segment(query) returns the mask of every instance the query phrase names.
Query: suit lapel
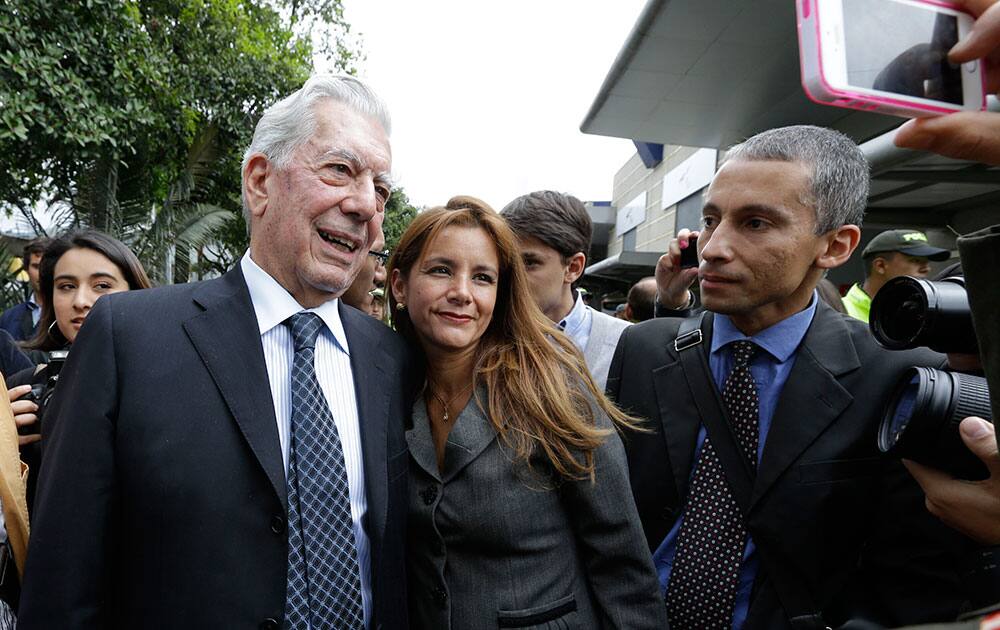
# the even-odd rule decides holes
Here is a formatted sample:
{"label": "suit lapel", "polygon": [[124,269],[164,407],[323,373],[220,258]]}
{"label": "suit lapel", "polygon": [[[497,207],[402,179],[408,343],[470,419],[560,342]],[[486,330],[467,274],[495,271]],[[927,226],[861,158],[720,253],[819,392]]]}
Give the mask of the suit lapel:
{"label": "suit lapel", "polygon": [[370,333],[366,322],[360,319],[369,317],[340,303],[339,310],[350,350],[350,359],[356,395],[364,466],[370,535],[374,540],[382,540],[386,524],[388,505],[388,467],[387,438],[388,426],[390,359],[375,336]]}
{"label": "suit lapel", "polygon": [[698,431],[701,424],[696,420],[701,417],[686,384],[683,368],[678,360],[653,371],[654,387],[663,434],[679,498],[685,496],[692,466]]}
{"label": "suit lapel", "polygon": [[[424,401],[419,396],[413,407],[413,426],[406,436],[411,456],[420,467],[435,479],[444,483],[448,483],[481,454],[498,437],[492,425],[480,409],[475,395],[461,412],[449,434],[446,444],[443,471],[439,469],[436,452]],[[485,389],[479,388],[478,393],[480,398],[486,400]]]}
{"label": "suit lapel", "polygon": [[493,426],[479,406],[478,400],[488,401],[485,388],[479,388],[458,417],[447,439],[444,462],[444,470],[441,476],[443,482],[448,483],[473,461],[498,437]]}
{"label": "suit lapel", "polygon": [[837,377],[860,367],[860,362],[846,325],[840,315],[821,302],[795,359],[795,363],[780,395],[767,438],[753,493],[752,504],[756,504],[767,492],[782,474],[828,427],[853,402],[853,397],[839,382]]}
{"label": "suit lapel", "polygon": [[590,315],[592,323],[587,345],[583,350],[588,367],[592,367],[593,363],[599,359],[606,350],[605,346],[608,328],[603,320],[596,316],[596,311]]}
{"label": "suit lapel", "polygon": [[258,324],[241,268],[238,264],[219,280],[205,282],[195,293],[194,300],[205,310],[183,323],[183,327],[214,381],[248,444],[270,481],[283,506],[287,507],[284,467],[281,454],[274,410]]}
{"label": "suit lapel", "polygon": [[[700,415],[687,382],[683,367],[673,346],[674,339],[669,339],[667,353],[670,358],[668,363],[653,371],[654,387],[662,429],[679,498],[685,497],[692,469],[698,433],[701,426]],[[707,352],[704,348],[710,347],[712,331],[712,317],[706,316],[702,328],[704,340],[702,346],[689,351]]]}
{"label": "suit lapel", "polygon": [[423,470],[437,480],[441,482],[441,474],[437,462],[435,449],[424,402],[420,398],[414,403],[412,412],[413,426],[406,434],[410,455]]}

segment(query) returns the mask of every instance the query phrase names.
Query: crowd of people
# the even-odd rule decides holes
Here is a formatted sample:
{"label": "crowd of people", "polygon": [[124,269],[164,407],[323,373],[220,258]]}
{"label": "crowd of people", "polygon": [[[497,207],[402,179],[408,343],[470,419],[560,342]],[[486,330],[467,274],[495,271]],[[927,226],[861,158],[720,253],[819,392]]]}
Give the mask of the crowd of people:
{"label": "crowd of people", "polygon": [[[807,125],[766,130],[727,150],[706,193],[699,231],[679,230],[651,276],[634,283],[617,318],[587,304],[579,287],[590,247],[591,223],[583,204],[571,195],[543,190],[517,197],[498,212],[477,197],[459,196],[419,213],[390,252],[381,228],[391,189],[390,119],[386,106],[365,84],[351,77],[316,76],[263,113],[243,160],[241,193],[250,237],[249,251],[218,279],[155,288],[127,245],[91,229],[29,244],[23,252],[32,296],[0,316],[0,366],[9,403],[0,404],[0,494],[4,543],[0,550],[0,628],[152,628],[371,629],[590,628],[723,630],[898,627],[987,614],[1000,603],[1000,462],[992,425],[975,417],[961,422],[962,437],[993,475],[976,483],[882,454],[875,439],[885,402],[904,371],[913,366],[943,367],[947,358],[926,349],[888,351],[878,345],[866,325],[871,299],[892,276],[928,274],[928,262],[950,257],[915,229],[882,232],[862,251],[866,275],[841,298],[824,277],[857,254],[871,176],[860,147],[840,132]],[[971,144],[953,139],[981,130],[972,157],[1000,164],[1000,115],[982,112],[907,123],[897,142],[960,156]],[[985,39],[1000,40],[1000,10],[968,0],[981,19],[954,59],[986,56]],[[697,249],[698,267],[681,267],[682,250]]]}

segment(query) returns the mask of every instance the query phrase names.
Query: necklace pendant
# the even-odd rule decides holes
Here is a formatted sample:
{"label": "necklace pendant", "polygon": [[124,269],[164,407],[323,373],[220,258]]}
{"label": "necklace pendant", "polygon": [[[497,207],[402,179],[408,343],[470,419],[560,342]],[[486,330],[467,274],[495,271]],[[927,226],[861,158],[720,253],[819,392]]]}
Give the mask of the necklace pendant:
{"label": "necklace pendant", "polygon": [[446,423],[449,419],[449,414],[447,410],[445,410],[443,415],[443,419]]}

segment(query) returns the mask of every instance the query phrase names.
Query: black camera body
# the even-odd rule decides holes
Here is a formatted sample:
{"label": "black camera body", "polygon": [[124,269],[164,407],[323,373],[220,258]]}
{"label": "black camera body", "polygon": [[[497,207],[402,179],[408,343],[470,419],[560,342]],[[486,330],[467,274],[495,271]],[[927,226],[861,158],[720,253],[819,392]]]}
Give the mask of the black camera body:
{"label": "black camera body", "polygon": [[20,400],[28,400],[36,403],[38,407],[36,414],[38,421],[31,425],[24,427],[19,427],[19,433],[24,435],[40,433],[41,424],[46,406],[53,396],[59,378],[59,374],[68,355],[68,351],[62,350],[55,350],[50,352],[49,361],[45,368],[36,375],[36,381],[32,383],[32,389],[20,398]]}
{"label": "black camera body", "polygon": [[[986,478],[989,473],[983,463],[965,447],[958,430],[961,420],[969,416],[978,416],[992,422],[989,392],[986,380],[983,376],[914,366],[906,371],[889,398],[878,433],[878,446],[883,452],[943,470],[958,478],[973,480]],[[978,354],[978,346],[963,277],[950,277],[940,281],[931,281],[903,276],[891,279],[881,288],[872,301],[869,324],[876,341],[886,349],[899,350],[925,346],[941,353]]]}

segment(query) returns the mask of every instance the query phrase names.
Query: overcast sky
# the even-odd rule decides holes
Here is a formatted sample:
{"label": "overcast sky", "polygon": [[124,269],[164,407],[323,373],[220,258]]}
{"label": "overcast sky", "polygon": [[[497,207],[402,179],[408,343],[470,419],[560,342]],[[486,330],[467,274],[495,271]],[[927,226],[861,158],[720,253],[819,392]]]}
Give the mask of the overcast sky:
{"label": "overcast sky", "polygon": [[[635,151],[631,141],[583,134],[578,129],[646,0],[508,0],[502,3],[485,0],[344,0],[346,17],[361,40],[366,57],[359,70],[388,104],[393,118],[393,169],[397,184],[403,187],[415,206],[442,205],[453,195],[468,194],[481,198],[498,210],[516,196],[538,189],[552,189],[576,195],[584,200],[611,200],[613,175]],[[19,221],[0,217],[0,229],[23,231]]]}
{"label": "overcast sky", "polygon": [[635,152],[631,141],[582,134],[578,129],[644,4],[643,0],[509,0],[501,3],[482,0],[344,0],[346,18],[360,35],[367,58],[360,66],[361,74],[388,103],[393,119],[393,174],[415,205],[442,205],[451,195],[468,194],[481,198],[498,210],[517,195],[545,188],[571,193],[585,200],[611,200],[613,174]]}

